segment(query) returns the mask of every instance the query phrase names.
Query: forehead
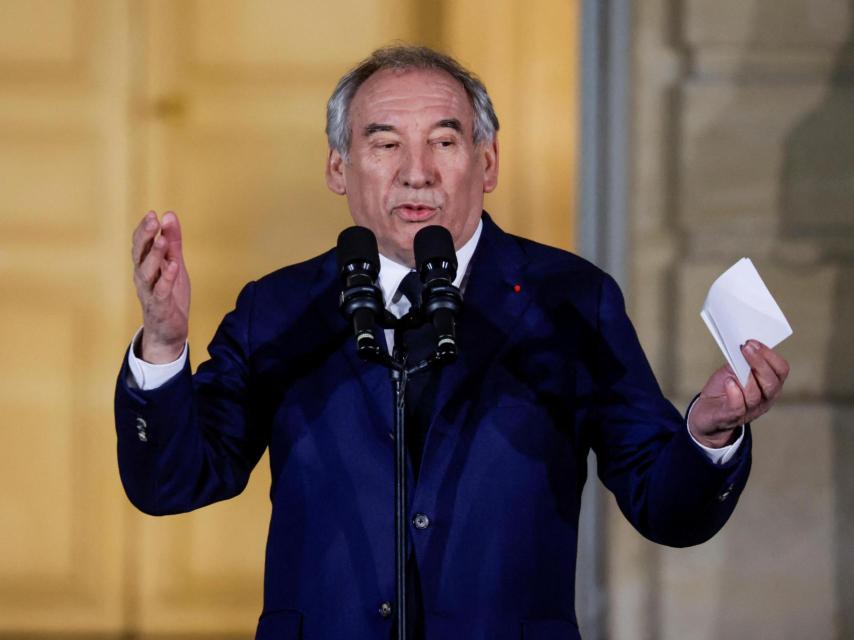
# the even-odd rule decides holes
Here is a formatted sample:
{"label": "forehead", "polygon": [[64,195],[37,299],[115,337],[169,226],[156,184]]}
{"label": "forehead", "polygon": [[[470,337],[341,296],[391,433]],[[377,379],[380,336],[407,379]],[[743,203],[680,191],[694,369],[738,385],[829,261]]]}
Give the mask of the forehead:
{"label": "forehead", "polygon": [[350,118],[355,126],[369,122],[399,124],[404,120],[422,115],[437,119],[455,118],[465,125],[473,120],[473,109],[468,95],[460,82],[444,71],[431,69],[400,70],[394,69],[383,69],[370,76],[358,89],[351,103]]}

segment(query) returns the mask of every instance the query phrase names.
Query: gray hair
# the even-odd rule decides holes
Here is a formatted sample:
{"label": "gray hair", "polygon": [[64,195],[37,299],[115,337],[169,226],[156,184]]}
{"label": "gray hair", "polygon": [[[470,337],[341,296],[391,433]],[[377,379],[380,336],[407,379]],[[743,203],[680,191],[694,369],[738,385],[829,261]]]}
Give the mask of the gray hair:
{"label": "gray hair", "polygon": [[378,49],[343,76],[338,83],[327,104],[326,131],[329,147],[336,150],[346,161],[351,141],[351,130],[349,122],[349,109],[356,91],[372,74],[384,69],[413,70],[433,69],[446,72],[461,83],[471,101],[474,112],[473,139],[475,144],[494,140],[499,124],[492,102],[485,87],[476,75],[466,69],[451,57],[423,46],[400,45]]}

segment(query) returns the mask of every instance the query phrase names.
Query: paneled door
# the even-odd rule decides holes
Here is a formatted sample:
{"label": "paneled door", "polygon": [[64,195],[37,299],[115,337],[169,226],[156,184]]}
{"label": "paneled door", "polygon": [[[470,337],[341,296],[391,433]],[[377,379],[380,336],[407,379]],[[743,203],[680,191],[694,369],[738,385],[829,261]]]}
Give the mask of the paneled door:
{"label": "paneled door", "polygon": [[129,144],[125,109],[130,67],[128,3],[81,0],[3,0],[0,4],[0,372],[0,624],[0,631],[14,637],[20,632],[113,632],[124,626],[126,542],[129,538],[125,503],[116,469],[111,390],[127,336],[128,238]]}

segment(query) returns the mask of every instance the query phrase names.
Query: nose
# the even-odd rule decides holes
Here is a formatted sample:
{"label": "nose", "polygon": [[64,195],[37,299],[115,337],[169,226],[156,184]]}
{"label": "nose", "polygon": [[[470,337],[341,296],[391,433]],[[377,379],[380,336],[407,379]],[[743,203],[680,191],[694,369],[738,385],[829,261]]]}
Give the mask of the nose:
{"label": "nose", "polygon": [[410,148],[404,153],[404,157],[399,171],[398,178],[401,184],[406,187],[413,188],[419,188],[428,187],[434,185],[436,181],[436,169],[431,152],[430,148]]}

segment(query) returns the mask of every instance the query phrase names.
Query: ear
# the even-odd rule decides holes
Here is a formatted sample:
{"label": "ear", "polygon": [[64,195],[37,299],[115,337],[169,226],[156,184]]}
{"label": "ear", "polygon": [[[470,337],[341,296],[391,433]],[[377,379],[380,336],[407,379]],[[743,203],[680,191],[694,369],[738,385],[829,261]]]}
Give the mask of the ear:
{"label": "ear", "polygon": [[483,144],[481,148],[484,163],[483,186],[484,193],[490,193],[496,188],[498,179],[499,155],[499,149],[497,135],[491,142]]}
{"label": "ear", "polygon": [[344,195],[347,193],[346,186],[346,179],[344,173],[344,168],[345,162],[343,158],[337,150],[330,149],[326,165],[326,169],[325,173],[327,186],[333,192],[339,195]]}

